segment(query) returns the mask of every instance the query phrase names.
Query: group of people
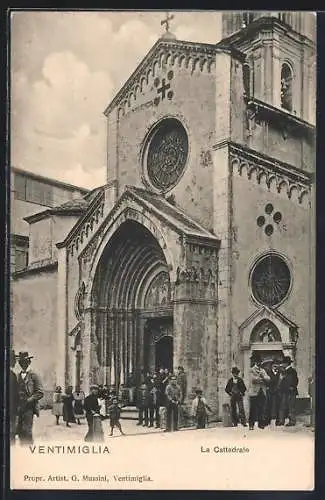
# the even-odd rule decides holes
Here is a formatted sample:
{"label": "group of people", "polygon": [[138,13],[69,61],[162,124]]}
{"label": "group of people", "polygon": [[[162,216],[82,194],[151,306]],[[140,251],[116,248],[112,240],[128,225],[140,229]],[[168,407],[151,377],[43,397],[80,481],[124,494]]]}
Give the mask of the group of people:
{"label": "group of people", "polygon": [[[262,359],[258,353],[253,353],[251,360],[251,364],[248,394],[249,396],[249,417],[248,419],[249,429],[253,430],[256,423],[262,429],[269,425],[274,420],[276,426],[296,426],[296,397],[298,393],[297,387],[299,382],[296,370],[292,366],[292,359],[288,356],[284,356],[283,359],[274,359],[266,363],[262,367]],[[246,418],[243,401],[247,389],[243,380],[239,375],[240,371],[236,366],[232,370],[232,376],[228,381],[225,390],[230,397],[232,426],[237,426],[239,422],[244,426],[247,426]],[[286,418],[289,421],[285,424]]]}
{"label": "group of people", "polygon": [[85,418],[84,403],[85,397],[85,393],[81,391],[79,385],[73,393],[73,386],[67,387],[63,394],[61,386],[57,386],[53,395],[53,401],[52,412],[56,419],[56,425],[59,425],[59,421],[61,416],[63,417],[63,421],[65,422],[67,427],[71,427],[70,424],[73,423],[81,424],[81,419]]}
{"label": "group of people", "polygon": [[169,369],[161,368],[156,372],[150,373],[149,372],[144,375],[142,383],[138,389],[136,395],[136,405],[138,409],[138,425],[153,427],[155,423],[156,428],[161,428],[161,410],[165,408],[166,426],[165,432],[174,430],[178,430],[180,406],[183,404],[187,393],[187,378],[183,367],[179,366],[176,374],[172,373]]}
{"label": "group of people", "polygon": [[[274,420],[277,426],[285,425],[286,418],[288,418],[287,426],[294,426],[296,422],[296,413],[295,409],[298,381],[297,371],[292,367],[292,360],[287,355],[280,360],[275,359],[265,365],[257,352],[252,356],[248,391],[237,367],[232,368],[231,377],[224,388],[230,399],[232,426],[237,426],[239,422],[245,427],[247,424],[243,401],[246,391],[249,396],[249,415],[248,419],[249,429],[253,430],[256,422],[259,428],[264,428]],[[102,419],[110,419],[111,436],[115,427],[123,434],[120,418],[122,408],[131,402],[129,389],[121,387],[118,394],[115,387],[92,385],[88,396],[77,386],[74,392],[72,386],[67,387],[63,394],[61,386],[56,387],[53,398],[53,412],[58,426],[61,415],[68,428],[73,423],[81,424],[81,419],[86,418],[88,425],[85,441],[103,440]],[[187,394],[187,377],[183,367],[179,366],[175,374],[167,369],[161,368],[155,372],[142,374],[142,383],[135,392],[134,401],[138,410],[138,425],[160,428],[165,427],[165,432],[175,431],[179,430],[179,419]],[[33,357],[26,352],[20,352],[17,356],[12,350],[11,355],[10,386],[10,439],[13,444],[18,436],[21,444],[33,444],[32,432],[34,415],[39,416],[39,401],[44,395],[40,377],[29,368]],[[191,409],[197,428],[206,428],[208,415],[212,412],[201,389],[196,389]],[[17,376],[13,369],[17,361],[21,369]]]}

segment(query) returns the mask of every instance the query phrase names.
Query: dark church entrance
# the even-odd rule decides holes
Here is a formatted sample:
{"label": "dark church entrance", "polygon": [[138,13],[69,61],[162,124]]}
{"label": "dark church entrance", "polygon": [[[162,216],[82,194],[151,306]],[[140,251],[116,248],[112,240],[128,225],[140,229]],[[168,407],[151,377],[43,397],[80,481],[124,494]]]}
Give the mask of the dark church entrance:
{"label": "dark church entrance", "polygon": [[164,336],[156,343],[155,356],[155,366],[157,371],[161,368],[168,368],[171,372],[173,369],[173,338],[170,336]]}
{"label": "dark church entrance", "polygon": [[173,310],[171,299],[169,272],[164,254],[157,240],[145,227],[134,221],[125,221],[114,234],[104,250],[97,268],[93,290],[93,311],[95,319],[95,336],[93,344],[96,373],[93,377],[96,382],[119,386],[132,380],[139,385],[143,373],[156,370],[157,365],[168,368],[173,367],[173,350],[172,346],[173,326]]}
{"label": "dark church entrance", "polygon": [[146,323],[145,342],[144,347],[145,351],[144,355],[145,361],[145,370],[151,372],[164,368],[173,369],[173,320],[171,316],[166,316],[164,317],[159,317],[147,319]]}

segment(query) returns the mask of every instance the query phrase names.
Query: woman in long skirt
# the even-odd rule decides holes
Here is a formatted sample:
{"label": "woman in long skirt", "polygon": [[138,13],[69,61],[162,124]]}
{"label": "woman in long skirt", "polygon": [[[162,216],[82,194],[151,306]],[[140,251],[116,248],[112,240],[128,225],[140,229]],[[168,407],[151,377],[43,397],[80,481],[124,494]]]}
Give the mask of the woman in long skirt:
{"label": "woman in long skirt", "polygon": [[57,386],[53,395],[53,403],[52,414],[55,415],[56,419],[56,425],[59,425],[59,420],[60,416],[63,416],[63,401],[64,397],[62,393],[62,388],[59,386]]}
{"label": "woman in long skirt", "polygon": [[78,387],[77,385],[76,390],[73,394],[73,399],[74,403],[73,407],[74,413],[75,419],[76,417],[77,424],[81,424],[80,420],[81,418],[85,418],[84,404],[85,394],[82,390],[81,392],[79,385]]}
{"label": "woman in long skirt", "polygon": [[76,422],[73,409],[73,401],[72,386],[70,386],[66,389],[63,402],[63,419],[66,423],[66,427],[70,427],[70,423],[74,423]]}

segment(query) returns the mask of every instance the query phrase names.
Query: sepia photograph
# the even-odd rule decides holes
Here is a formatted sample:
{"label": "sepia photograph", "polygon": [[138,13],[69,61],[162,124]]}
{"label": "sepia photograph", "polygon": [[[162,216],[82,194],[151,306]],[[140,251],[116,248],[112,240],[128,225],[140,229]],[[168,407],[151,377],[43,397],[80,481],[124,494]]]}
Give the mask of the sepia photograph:
{"label": "sepia photograph", "polygon": [[10,489],[157,490],[314,490],[315,411],[316,95],[316,12],[303,11],[144,11],[26,10],[10,11]]}

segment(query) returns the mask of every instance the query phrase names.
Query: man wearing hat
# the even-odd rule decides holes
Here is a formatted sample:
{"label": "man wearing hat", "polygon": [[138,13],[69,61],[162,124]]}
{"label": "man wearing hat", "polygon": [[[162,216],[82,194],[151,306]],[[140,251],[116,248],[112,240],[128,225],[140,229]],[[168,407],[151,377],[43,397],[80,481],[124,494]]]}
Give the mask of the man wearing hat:
{"label": "man wearing hat", "polygon": [[[243,426],[247,426],[245,413],[243,403],[243,398],[247,389],[243,380],[243,379],[238,376],[240,371],[237,367],[233,367],[231,371],[232,377],[228,381],[225,389],[226,393],[230,396],[231,415],[233,426],[237,426],[239,421]],[[239,416],[238,418],[237,408],[238,407]]]}
{"label": "man wearing hat", "polygon": [[279,421],[279,425],[284,425],[285,419],[288,415],[289,421],[286,426],[296,426],[296,397],[298,393],[297,387],[299,382],[296,370],[291,366],[292,362],[290,356],[285,356],[283,360],[284,371],[284,375],[279,385],[279,390],[281,401],[280,400]]}
{"label": "man wearing hat", "polygon": [[9,410],[10,426],[10,442],[13,443],[15,442],[17,422],[18,400],[18,387],[17,376],[13,369],[15,367],[16,361],[15,351],[11,349],[10,354],[10,383],[9,404],[10,412]]}
{"label": "man wearing hat", "polygon": [[256,420],[258,423],[258,427],[262,429],[265,427],[265,419],[267,398],[266,400],[267,383],[271,380],[266,371],[261,367],[261,358],[258,353],[254,353],[251,358],[252,366],[250,370],[249,396],[250,398],[249,425],[249,429],[253,431]]}
{"label": "man wearing hat", "polygon": [[30,356],[28,352],[19,352],[17,357],[21,370],[18,376],[17,382],[18,388],[18,419],[17,432],[21,445],[33,444],[32,430],[33,426],[33,418],[34,414],[39,418],[39,405],[38,401],[43,397],[43,390],[40,378],[36,373],[29,368],[33,356]]}

